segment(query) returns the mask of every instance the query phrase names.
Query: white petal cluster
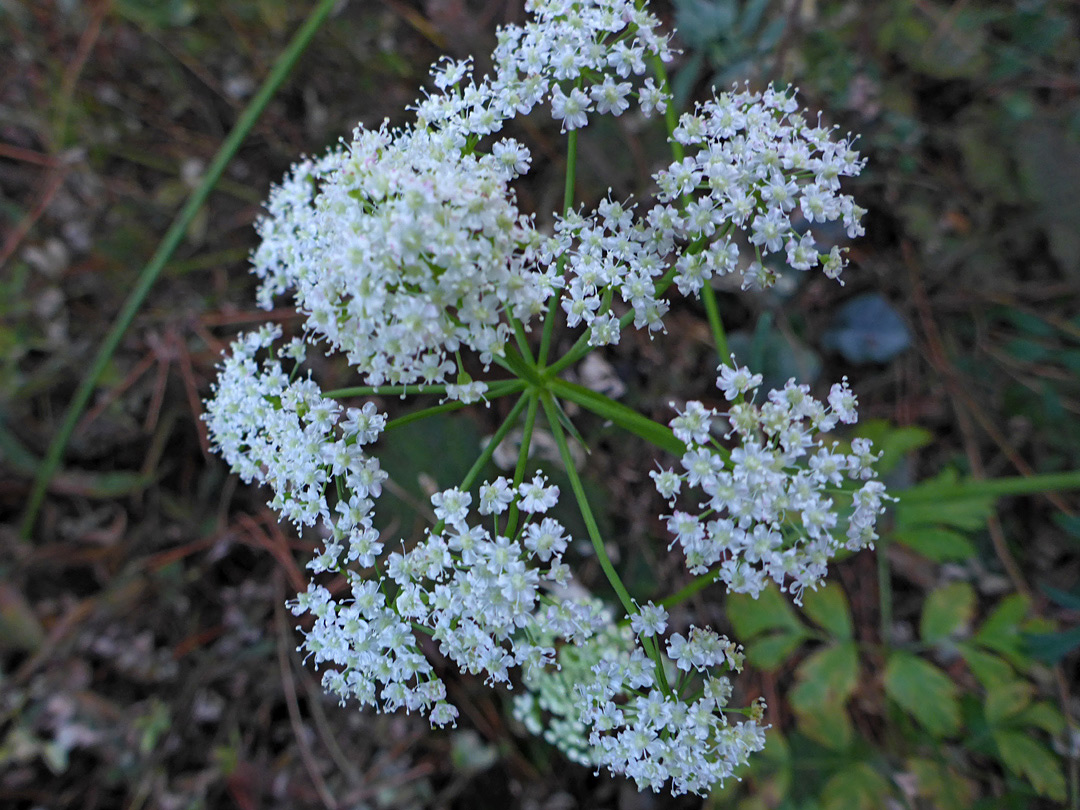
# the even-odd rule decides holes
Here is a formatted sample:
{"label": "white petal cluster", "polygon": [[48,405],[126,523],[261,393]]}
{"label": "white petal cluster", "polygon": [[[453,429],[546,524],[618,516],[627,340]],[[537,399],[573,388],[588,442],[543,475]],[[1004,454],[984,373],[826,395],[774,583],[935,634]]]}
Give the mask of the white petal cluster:
{"label": "white petal cluster", "polygon": [[[369,386],[443,385],[447,398],[467,405],[490,392],[461,368],[461,352],[516,368],[505,345],[556,301],[571,328],[585,328],[592,347],[618,343],[623,312],[632,307],[635,327],[663,332],[670,287],[695,295],[714,277],[743,271],[745,288],[772,284],[776,262],[838,278],[845,262],[840,248],[819,251],[813,224],[841,220],[851,237],[861,234],[861,210],[839,185],[864,165],[849,140],[803,118],[791,91],[725,92],[682,117],[672,138],[688,155],[653,175],[658,191],[648,203],[604,199],[592,210],[569,210],[546,236],[519,210],[512,183],[531,168],[528,148],[499,133],[508,120],[547,108],[565,132],[585,128],[593,116],[665,112],[669,95],[643,74],[648,60],[672,58],[655,16],[631,0],[526,0],[529,22],[500,29],[490,75],[474,78],[472,60],[442,60],[432,70],[434,89],[414,104],[415,123],[400,129],[361,129],[324,157],[302,160],[270,195],[253,261],[261,307],[288,292],[305,318],[303,337],[282,343],[277,325],[240,336],[223,362],[205,417],[215,448],[244,480],[268,484],[273,508],[300,527],[317,526],[325,543],[308,566],[317,580],[289,606],[311,621],[302,647],[322,670],[325,689],[382,711],[418,711],[436,725],[454,723],[458,715],[431,660],[439,656],[490,684],[525,685],[515,704],[516,716],[575,760],[628,776],[642,788],[705,794],[765,745],[760,704],[730,722],[731,674],[743,665],[741,649],[706,626],[673,629],[663,606],[629,602],[621,619],[572,580],[566,557],[572,538],[552,513],[561,493],[543,474],[442,490],[430,497],[437,524],[419,541],[386,545],[372,513],[388,477],[369,450],[388,425],[373,403],[345,408],[300,371],[310,344],[341,352]],[[686,448],[679,467],[649,473],[672,511],[662,516],[695,574],[713,570],[730,590],[757,594],[769,578],[798,597],[818,584],[835,550],[870,545],[886,494],[873,475],[871,443],[857,438],[846,451],[821,437],[838,424],[857,421],[857,401],[844,379],[822,404],[794,381],[757,403],[760,375],[721,365],[717,384],[729,404],[724,412],[689,401],[670,424]],[[328,571],[344,589],[318,583]]]}
{"label": "white petal cluster", "polygon": [[[720,672],[741,670],[743,656],[738,647],[709,629],[691,627],[688,638],[676,633],[668,638],[664,685],[657,684],[657,669],[629,626],[611,626],[581,644],[559,648],[558,667],[535,671],[525,676],[526,693],[515,698],[514,714],[527,728],[560,748],[573,762],[607,769],[634,780],[640,789],[658,791],[669,784],[672,794],[694,793],[706,795],[712,787],[730,777],[749,755],[764,748],[764,728],[758,721],[764,706],[754,706],[751,719],[731,724],[725,714],[731,694],[730,680]],[[665,683],[693,670],[694,677],[684,681],[682,690],[673,690]]]}
{"label": "white petal cluster", "polygon": [[[254,256],[255,272],[263,278],[262,301],[287,290],[292,291],[311,331],[345,354],[371,385],[443,382],[457,367],[449,357],[460,348],[471,349],[486,364],[503,353],[509,330],[503,313],[510,312],[525,320],[541,310],[557,282],[534,262],[539,238],[529,219],[519,214],[510,185],[524,149],[509,141],[499,142],[502,149],[479,157],[463,152],[452,133],[410,129],[391,131],[384,127],[375,131],[357,130],[351,142],[320,161],[301,164],[271,196],[268,216],[258,224],[262,241]],[[475,398],[479,391],[464,388],[450,392],[460,398]]]}
{"label": "white petal cluster", "polygon": [[[874,543],[876,522],[887,497],[871,466],[876,459],[868,439],[854,439],[849,453],[841,451],[837,442],[828,443],[821,438],[839,423],[851,424],[857,421],[856,400],[845,380],[831,387],[827,406],[810,395],[808,387],[789,381],[783,389],[770,391],[764,403],[753,401],[763,378],[742,368],[720,365],[717,384],[730,404],[725,415],[692,401],[670,424],[677,437],[686,444],[680,470],[663,470],[652,473],[657,490],[674,508],[684,485],[705,493],[695,512],[679,509],[663,516],[692,573],[703,574],[714,568],[729,590],[757,595],[769,578],[792,593],[798,603],[805,588],[815,589],[826,573],[826,564],[841,546],[854,551]],[[737,446],[728,452],[712,437],[712,425],[722,419],[728,427],[724,440],[737,439]]]}
{"label": "white petal cluster", "polygon": [[[364,446],[373,443],[385,427],[386,417],[376,412],[372,402],[361,408],[342,408],[337,401],[323,397],[319,387],[310,377],[292,381],[280,362],[291,350],[288,346],[272,353],[271,349],[282,333],[276,324],[238,337],[220,368],[212,399],[207,400],[205,418],[214,446],[245,482],[268,483],[274,495],[269,505],[296,525],[311,526],[321,521],[331,529],[336,525],[351,539],[369,533],[371,501],[379,495],[386,476],[376,459],[364,452]],[[351,505],[338,503],[343,518],[333,522],[326,494],[328,480],[338,478],[351,496]]]}
{"label": "white petal cluster", "polygon": [[672,137],[693,153],[654,176],[660,188],[659,205],[681,205],[668,236],[701,248],[698,261],[688,259],[675,280],[683,294],[697,291],[712,275],[723,275],[735,270],[740,236],[751,245],[754,258],[744,273],[743,287],[770,287],[777,277],[765,258],[776,253],[788,266],[804,272],[820,265],[826,276],[838,279],[846,263],[839,248],[820,254],[812,230],[814,224],[841,220],[850,238],[864,234],[860,219],[865,212],[849,195],[839,193],[842,177],[857,177],[865,164],[849,138],[834,139],[836,129],[809,123],[800,111],[793,89],[769,89],[762,93],[735,90],[721,94],[683,115]]}
{"label": "white petal cluster", "polygon": [[550,100],[551,113],[565,131],[586,127],[590,113],[620,115],[629,108],[631,95],[637,95],[644,114],[665,110],[667,98],[649,78],[635,94],[630,77],[645,73],[646,60],[657,55],[666,62],[672,58],[667,36],[658,33],[658,18],[629,0],[532,0],[525,5],[532,18],[523,26],[506,26],[498,31],[498,44],[492,57],[497,70],[491,86],[499,110],[506,118],[527,113],[543,100]]}
{"label": "white petal cluster", "polygon": [[830,278],[839,279],[846,262],[839,246],[820,253],[812,230],[814,224],[842,220],[850,237],[861,235],[863,209],[848,195],[839,193],[840,178],[857,176],[865,164],[848,139],[834,140],[835,130],[818,125],[810,126],[798,110],[793,89],[760,93],[731,91],[718,96],[682,117],[673,138],[693,153],[653,175],[660,192],[643,213],[637,203],[607,199],[589,213],[571,212],[556,224],[555,256],[566,256],[567,284],[561,304],[570,326],[590,325],[592,346],[618,342],[618,331],[610,326],[609,304],[614,297],[634,308],[634,327],[660,331],[668,306],[661,278],[670,272],[681,295],[696,295],[712,278],[742,272],[744,288],[769,288],[777,279],[772,259],[804,272],[818,266]]}
{"label": "white petal cluster", "polygon": [[[437,726],[456,720],[458,710],[445,700],[445,689],[417,644],[418,633],[429,636],[442,654],[464,672],[483,675],[488,683],[509,683],[512,669],[521,668],[526,676],[555,662],[555,639],[560,645],[583,643],[610,621],[595,601],[563,598],[570,572],[561,558],[571,540],[560,522],[547,517],[526,520],[515,538],[492,532],[482,525],[469,525],[472,494],[455,488],[435,493],[430,499],[443,530],[428,533],[420,543],[383,555],[382,548],[362,565],[369,573],[345,572],[352,587],[348,599],[334,599],[324,587],[313,585],[292,604],[293,613],[314,615],[315,625],[307,632],[303,646],[319,664],[335,665],[324,676],[324,685],[344,700],[353,698],[386,712],[402,708],[423,713]],[[504,477],[481,484],[481,513],[498,516],[514,503],[527,515],[540,515],[558,498],[558,489],[538,478],[515,489]],[[539,638],[551,638],[551,643],[536,643]]]}

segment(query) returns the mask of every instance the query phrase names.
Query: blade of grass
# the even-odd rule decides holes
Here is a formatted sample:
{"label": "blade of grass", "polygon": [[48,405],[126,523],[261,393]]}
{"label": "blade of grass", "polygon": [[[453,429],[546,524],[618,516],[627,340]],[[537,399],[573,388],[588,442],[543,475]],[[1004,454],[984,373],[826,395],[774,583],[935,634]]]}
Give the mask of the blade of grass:
{"label": "blade of grass", "polygon": [[82,380],[69,405],[62,424],[56,433],[36,476],[24,514],[20,533],[23,539],[29,539],[48,485],[58,468],[76,425],[108,363],[163,268],[182,240],[190,224],[242,143],[261,115],[266,105],[290,73],[316,32],[335,6],[337,0],[318,0],[317,4],[277,61],[266,80],[240,117],[213,160],[199,186],[194,190],[166,233],[153,256],[141,272],[136,284],[103,342],[87,374]]}

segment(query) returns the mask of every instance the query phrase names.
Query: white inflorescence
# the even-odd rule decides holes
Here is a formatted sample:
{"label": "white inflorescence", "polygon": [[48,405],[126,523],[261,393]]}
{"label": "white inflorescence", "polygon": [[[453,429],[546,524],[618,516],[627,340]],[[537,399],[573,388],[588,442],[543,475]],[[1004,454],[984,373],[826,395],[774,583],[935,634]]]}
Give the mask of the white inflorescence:
{"label": "white inflorescence", "polygon": [[[753,401],[763,378],[744,369],[721,365],[717,384],[730,404],[724,415],[693,401],[669,424],[687,449],[680,461],[683,471],[661,470],[652,474],[657,490],[674,506],[684,485],[698,489],[705,495],[696,512],[676,510],[662,518],[684,553],[691,572],[701,575],[718,565],[718,575],[731,591],[758,595],[769,578],[790,592],[799,604],[805,588],[815,589],[825,576],[827,563],[841,546],[854,551],[873,544],[877,517],[883,511],[884,489],[870,465],[877,459],[866,439],[854,439],[849,452],[840,451],[838,442],[826,443],[819,438],[840,423],[851,424],[857,421],[856,400],[845,380],[831,388],[827,406],[810,395],[808,386],[789,381],[783,389],[770,391],[762,403]],[[714,419],[728,426],[723,439],[739,441],[735,449],[727,450],[711,436]],[[845,493],[845,482],[855,482]],[[835,534],[843,529],[843,542]]]}
{"label": "white inflorescence", "polygon": [[[431,659],[435,655],[493,684],[524,687],[515,698],[515,716],[575,760],[635,779],[639,787],[705,794],[764,746],[763,705],[732,709],[730,675],[743,665],[739,647],[707,627],[677,626],[662,606],[624,601],[620,616],[574,581],[567,559],[572,537],[553,514],[561,492],[542,475],[437,491],[429,499],[437,523],[417,542],[390,542],[375,528],[374,508],[388,477],[370,451],[389,424],[373,403],[345,408],[300,370],[311,344],[341,352],[368,385],[440,384],[449,399],[473,403],[488,391],[459,365],[466,350],[486,365],[506,361],[506,345],[555,302],[594,347],[619,342],[622,316],[632,310],[635,327],[662,332],[671,287],[694,296],[714,277],[741,271],[745,287],[766,287],[775,280],[775,262],[837,278],[845,263],[839,248],[820,252],[811,228],[838,219],[856,237],[862,210],[839,190],[841,178],[857,175],[863,164],[849,141],[799,115],[792,91],[725,92],[681,118],[672,140],[687,156],[653,175],[658,191],[649,203],[604,199],[593,211],[564,211],[546,236],[518,209],[512,182],[529,171],[533,157],[520,142],[498,135],[505,122],[542,106],[565,132],[580,129],[596,116],[664,113],[670,97],[644,74],[647,61],[672,55],[655,17],[628,0],[552,0],[526,3],[531,21],[499,30],[491,74],[475,80],[471,61],[443,60],[433,68],[434,89],[414,105],[414,125],[358,130],[329,155],[300,162],[270,196],[253,262],[262,306],[289,292],[306,319],[303,338],[283,341],[281,328],[271,325],[236,339],[223,363],[205,416],[214,445],[241,478],[270,486],[272,508],[300,527],[317,527],[325,542],[308,566],[314,575],[337,573],[335,592],[316,581],[289,606],[311,622],[302,647],[322,670],[326,690],[382,711],[417,711],[436,725],[454,723],[458,715]],[[650,476],[672,511],[662,517],[696,575],[711,572],[731,590],[755,594],[772,578],[798,600],[805,587],[817,587],[835,550],[870,545],[885,495],[871,468],[875,456],[865,439],[843,448],[822,435],[857,420],[855,397],[844,380],[821,403],[795,382],[759,398],[760,376],[721,365],[717,382],[728,404],[723,412],[689,401],[670,424],[685,449],[677,469],[656,469]]]}

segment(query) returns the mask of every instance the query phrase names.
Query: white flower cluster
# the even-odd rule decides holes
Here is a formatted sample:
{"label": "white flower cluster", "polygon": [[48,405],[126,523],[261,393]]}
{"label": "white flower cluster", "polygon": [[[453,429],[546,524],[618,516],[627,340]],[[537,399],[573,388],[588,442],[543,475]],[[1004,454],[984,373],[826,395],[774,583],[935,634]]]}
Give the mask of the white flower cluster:
{"label": "white flower cluster", "polygon": [[632,94],[645,114],[666,109],[667,95],[648,78],[636,93],[628,77],[645,73],[647,59],[656,55],[666,62],[672,58],[667,37],[656,32],[659,24],[656,17],[630,0],[533,0],[525,4],[533,18],[524,26],[508,26],[501,29],[493,58],[498,70],[492,89],[518,114],[527,114],[541,98],[549,97],[553,117],[562,122],[563,132],[587,126],[589,113],[620,115],[629,108]]}
{"label": "white flower cluster", "polygon": [[649,604],[633,617],[631,625],[610,626],[583,644],[561,647],[558,654],[559,669],[548,668],[527,674],[524,681],[528,691],[514,699],[514,714],[528,729],[561,749],[573,762],[607,769],[635,780],[639,788],[657,791],[670,781],[672,794],[693,793],[704,795],[764,746],[764,727],[758,722],[764,706],[754,706],[751,719],[731,724],[726,716],[732,691],[731,681],[721,671],[740,671],[744,657],[736,645],[706,628],[691,627],[688,636],[676,633],[669,636],[662,668],[664,683],[657,683],[658,670],[633,633],[642,632],[658,641],[668,619],[663,609]]}
{"label": "white flower cluster", "polygon": [[[546,309],[560,304],[570,328],[586,327],[593,347],[620,340],[620,306],[632,307],[635,327],[662,332],[672,284],[684,295],[698,294],[711,278],[744,269],[745,286],[769,286],[771,253],[802,271],[818,266],[835,279],[845,263],[840,249],[819,253],[812,224],[839,220],[856,237],[862,210],[838,187],[863,167],[850,142],[802,119],[791,91],[726,92],[681,118],[673,143],[692,154],[653,175],[659,193],[646,204],[603,199],[592,212],[573,209],[555,218],[554,234],[544,236],[518,208],[512,183],[531,168],[530,151],[512,138],[497,136],[506,121],[546,106],[565,132],[585,127],[593,115],[623,115],[635,99],[643,115],[665,111],[670,98],[652,79],[640,79],[648,61],[672,56],[655,17],[632,0],[529,0],[530,22],[499,30],[492,75],[474,80],[471,60],[439,62],[432,70],[435,89],[415,104],[416,123],[403,128],[360,129],[327,156],[300,162],[270,197],[253,260],[262,307],[289,292],[306,319],[304,337],[277,346],[282,330],[274,325],[238,338],[223,365],[205,416],[214,444],[241,478],[270,485],[273,509],[299,526],[319,526],[325,545],[308,566],[314,574],[340,573],[348,590],[334,592],[316,581],[290,605],[313,620],[304,643],[330,691],[384,711],[418,711],[437,726],[455,722],[457,713],[429,657],[440,656],[491,684],[525,684],[515,710],[528,727],[558,745],[573,759],[628,776],[645,788],[704,794],[764,745],[761,708],[732,709],[729,673],[741,669],[741,650],[706,627],[668,634],[668,614],[658,605],[635,606],[621,621],[573,581],[564,557],[571,539],[550,512],[560,493],[541,475],[516,485],[501,477],[469,489],[444,489],[430,498],[438,524],[417,542],[387,549],[372,512],[388,476],[368,450],[388,425],[373,403],[350,409],[323,394],[312,378],[298,374],[309,342],[340,351],[369,385],[440,384],[449,399],[472,403],[490,391],[461,368],[461,351],[516,369],[506,345]],[[718,383],[730,404],[723,414],[691,401],[670,424],[686,448],[681,470],[654,471],[655,485],[674,510],[664,517],[694,574],[714,569],[730,590],[757,593],[769,577],[795,595],[818,584],[835,549],[872,544],[885,490],[873,477],[870,443],[855,439],[849,452],[820,439],[839,422],[854,423],[856,400],[844,382],[821,404],[793,382],[755,403],[760,377],[722,365]],[[738,442],[730,452],[713,437],[712,424],[723,418]],[[679,495],[695,487],[707,497],[694,511],[676,510]]]}
{"label": "white flower cluster", "polygon": [[[764,403],[753,401],[763,378],[744,369],[721,365],[717,384],[730,404],[723,415],[692,400],[669,425],[688,449],[681,459],[682,473],[669,469],[651,472],[656,488],[673,508],[684,485],[700,489],[707,496],[696,512],[677,510],[664,517],[692,572],[700,575],[719,563],[718,575],[731,591],[758,595],[768,578],[790,592],[798,603],[805,588],[815,589],[826,573],[827,562],[841,545],[853,551],[874,544],[876,522],[887,496],[871,465],[877,459],[867,439],[854,439],[849,453],[842,452],[837,442],[826,444],[820,437],[841,422],[849,425],[857,421],[857,402],[846,381],[832,386],[827,405],[810,396],[808,387],[789,381],[783,389],[770,391]],[[738,447],[728,452],[712,436],[712,426],[718,416],[730,426],[723,439],[738,438]],[[845,541],[841,542],[834,534],[846,513]],[[845,486],[845,480],[863,483],[856,489]],[[843,510],[838,499],[848,500],[852,507]]]}
{"label": "white flower cluster", "polygon": [[[678,143],[695,148],[695,153],[653,175],[660,189],[655,202],[639,217],[636,204],[607,199],[586,216],[573,211],[556,223],[555,256],[567,256],[567,284],[561,304],[570,326],[589,325],[591,346],[618,343],[618,322],[609,309],[614,296],[633,308],[635,327],[661,331],[668,304],[663,295],[662,277],[672,270],[674,283],[682,295],[696,295],[713,278],[742,271],[744,288],[772,286],[777,276],[765,261],[769,254],[782,254],[788,266],[804,271],[820,265],[827,276],[838,279],[846,263],[841,249],[835,246],[827,253],[818,253],[811,225],[842,219],[851,238],[863,233],[859,220],[864,212],[849,195],[839,194],[840,177],[858,175],[864,163],[846,139],[832,141],[833,129],[808,125],[797,110],[793,91],[768,90],[763,93],[726,92],[683,117],[673,136]],[[744,243],[752,255],[744,261],[740,244]]]}
{"label": "white flower cluster", "polygon": [[485,364],[502,355],[509,331],[504,312],[526,319],[539,312],[557,284],[551,272],[537,269],[536,250],[541,241],[529,219],[519,214],[509,184],[529,153],[512,139],[498,142],[490,155],[463,154],[452,133],[410,129],[391,132],[385,127],[376,131],[357,130],[347,147],[318,161],[301,164],[269,200],[269,216],[260,222],[261,245],[254,255],[255,270],[264,280],[260,294],[265,304],[276,294],[291,289],[311,331],[344,353],[372,385],[442,382],[458,368],[448,356],[463,346],[477,353]]}
{"label": "white flower cluster", "polygon": [[[670,220],[674,237],[704,247],[700,252],[686,251],[679,261],[676,282],[684,295],[698,290],[713,275],[723,275],[735,269],[736,231],[742,232],[753,247],[755,259],[744,273],[744,286],[769,287],[777,276],[764,262],[766,255],[783,253],[790,268],[805,271],[820,265],[827,276],[838,279],[846,263],[838,246],[825,255],[818,252],[811,225],[841,219],[851,239],[864,233],[860,220],[865,211],[848,195],[839,193],[841,177],[857,177],[865,163],[848,138],[833,140],[835,129],[808,123],[799,110],[793,89],[781,90],[725,92],[682,116],[673,136],[676,141],[695,150],[695,154],[673,164],[655,176],[660,188],[659,201],[669,207],[657,211],[657,217]],[[681,204],[679,212],[671,204]],[[798,225],[806,226],[800,235]]]}
{"label": "white flower cluster", "polygon": [[[309,378],[292,381],[281,365],[284,357],[299,362],[303,357],[303,342],[294,340],[274,353],[269,350],[281,336],[281,327],[269,325],[236,339],[222,364],[212,399],[207,400],[204,418],[218,451],[245,482],[267,483],[275,494],[269,505],[296,525],[310,526],[321,520],[327,529],[342,531],[354,548],[369,544],[372,532],[369,512],[387,477],[377,459],[364,453],[364,446],[375,442],[386,423],[386,416],[376,412],[373,402],[358,408],[343,408],[334,400],[323,397],[317,384]],[[326,497],[327,483],[336,478],[351,496],[337,505],[342,517],[333,522]]]}
{"label": "white flower cluster", "polygon": [[[416,643],[414,629],[438,644],[439,652],[465,672],[484,675],[489,684],[508,683],[514,666],[531,673],[553,663],[556,648],[531,641],[548,635],[570,645],[589,638],[606,623],[596,603],[559,598],[554,590],[565,586],[570,574],[561,558],[570,539],[561,523],[541,515],[557,501],[558,491],[539,476],[515,489],[503,477],[480,485],[479,514],[498,516],[514,505],[529,517],[514,539],[468,523],[472,495],[456,488],[436,493],[431,500],[444,531],[429,532],[419,544],[386,555],[381,561],[385,572],[367,580],[351,570],[352,600],[336,603],[324,589],[315,585],[292,605],[295,614],[312,613],[316,619],[303,644],[318,664],[331,663],[336,667],[324,676],[324,684],[344,700],[353,698],[389,712],[402,707],[425,714],[435,726],[455,721],[458,710],[445,700],[445,689]],[[371,569],[375,558],[360,563]]]}

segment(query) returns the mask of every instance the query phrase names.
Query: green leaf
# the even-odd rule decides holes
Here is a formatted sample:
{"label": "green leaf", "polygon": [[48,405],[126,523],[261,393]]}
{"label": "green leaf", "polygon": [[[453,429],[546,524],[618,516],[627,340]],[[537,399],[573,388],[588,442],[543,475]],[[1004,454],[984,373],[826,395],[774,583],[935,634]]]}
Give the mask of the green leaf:
{"label": "green leaf", "polygon": [[924,605],[920,622],[920,637],[925,643],[935,644],[958,632],[969,624],[974,614],[976,602],[976,595],[972,586],[966,582],[954,582],[941,587],[930,593]]}
{"label": "green leaf", "polygon": [[906,763],[908,771],[915,775],[917,782],[917,795],[921,798],[929,799],[938,810],[967,810],[972,798],[972,785],[956,772],[939,762],[933,760],[920,758],[911,758]]}
{"label": "green leaf", "polygon": [[857,436],[870,439],[873,443],[876,452],[880,453],[880,457],[874,466],[880,474],[886,474],[894,469],[908,452],[926,446],[932,442],[933,434],[927,429],[916,426],[898,427],[886,420],[869,420],[860,423],[856,432]]}
{"label": "green leaf", "polygon": [[762,590],[756,599],[746,594],[732,594],[727,598],[726,609],[727,615],[739,637],[743,639],[748,639],[766,631],[778,629],[802,631],[803,626],[790,603],[780,592],[774,583]]}
{"label": "green leaf", "polygon": [[834,751],[844,751],[850,748],[854,737],[853,725],[843,703],[836,701],[795,708],[798,729],[809,738]]}
{"label": "green leaf", "polygon": [[797,684],[788,697],[795,708],[808,710],[817,705],[828,702],[844,703],[856,688],[858,681],[858,653],[856,645],[851,641],[826,646],[816,651],[805,659],[796,670]]}
{"label": "green leaf", "polygon": [[857,763],[847,767],[833,775],[825,785],[821,794],[821,810],[880,810],[892,793],[889,782],[865,763]]}
{"label": "green leaf", "polygon": [[814,621],[838,639],[850,639],[853,634],[852,620],[847,597],[838,585],[834,584],[814,591],[807,591],[804,595],[803,609]]}
{"label": "green leaf", "polygon": [[1001,760],[1009,770],[1028,781],[1038,794],[1059,802],[1066,801],[1066,786],[1060,760],[1046,748],[1030,736],[1028,732],[1016,730],[995,730],[993,736]]}
{"label": "green leaf", "polygon": [[928,526],[920,526],[915,528],[896,530],[893,534],[894,539],[934,562],[959,561],[971,559],[976,556],[976,547],[965,535],[947,528]]}
{"label": "green leaf", "polygon": [[[937,500],[929,499],[907,502],[903,501],[905,493],[901,493],[899,502],[895,506],[896,521],[899,528],[905,529],[921,526],[930,526],[941,525],[957,529],[971,531],[983,528],[992,508],[995,499],[990,496],[977,496],[962,495]],[[922,488],[920,486],[906,492],[913,492]]]}
{"label": "green leaf", "polygon": [[884,678],[885,693],[933,735],[942,736],[953,734],[960,729],[960,710],[957,698],[957,688],[951,679],[937,667],[910,653],[898,650],[889,655]]}
{"label": "green leaf", "polygon": [[1063,631],[1051,633],[1025,633],[1022,637],[1023,651],[1030,656],[1051,665],[1057,664],[1069,654],[1080,647],[1080,625]]}
{"label": "green leaf", "polygon": [[984,703],[984,712],[987,723],[992,726],[1001,725],[1003,721],[1021,712],[1030,704],[1034,689],[1032,685],[1026,681],[1018,680],[989,690]]}
{"label": "green leaf", "polygon": [[1004,599],[987,618],[973,638],[975,642],[986,648],[1007,656],[1015,663],[1025,661],[1024,644],[1019,628],[1029,609],[1029,599],[1021,594],[1012,594]]}
{"label": "green leaf", "polygon": [[1057,707],[1047,701],[1038,701],[1029,706],[1015,716],[1013,725],[1017,727],[1026,726],[1040,728],[1052,736],[1057,736],[1063,733],[1067,725],[1064,717]]}
{"label": "green leaf", "polygon": [[787,631],[762,636],[745,645],[745,652],[748,662],[756,668],[767,671],[771,671],[780,667],[807,638],[805,631]]}
{"label": "green leaf", "polygon": [[1000,657],[965,642],[956,646],[971,672],[986,690],[990,690],[1006,684],[1016,679],[1015,671],[1009,663]]}

